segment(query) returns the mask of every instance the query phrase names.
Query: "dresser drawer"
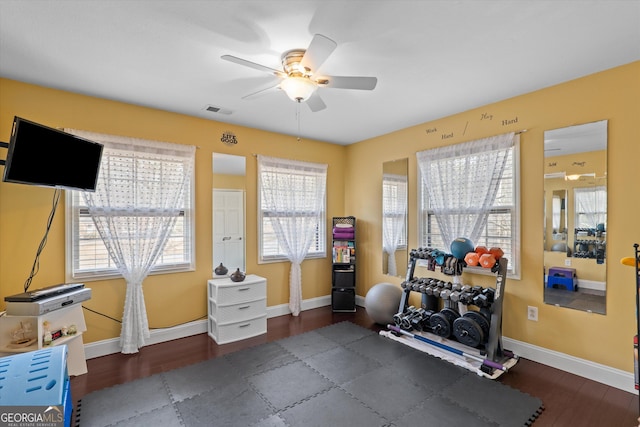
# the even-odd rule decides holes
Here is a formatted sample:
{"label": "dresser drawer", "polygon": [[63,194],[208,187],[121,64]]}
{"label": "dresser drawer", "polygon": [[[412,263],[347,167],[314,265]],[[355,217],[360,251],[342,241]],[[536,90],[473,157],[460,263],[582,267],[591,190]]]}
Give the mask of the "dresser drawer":
{"label": "dresser drawer", "polygon": [[247,301],[253,301],[266,297],[266,279],[254,275],[250,275],[242,282],[234,282],[229,279],[217,279],[209,281],[209,295],[211,299],[219,305],[229,305]]}
{"label": "dresser drawer", "polygon": [[227,305],[218,305],[215,301],[211,300],[209,302],[210,306],[208,311],[211,315],[219,324],[223,324],[232,322],[236,322],[247,319],[251,319],[262,316],[266,313],[266,298],[261,298],[263,299],[253,301],[243,302],[237,304]]}
{"label": "dresser drawer", "polygon": [[209,316],[209,335],[219,344],[224,344],[248,338],[266,333],[267,329],[267,322],[266,315],[260,317],[243,321],[233,323],[221,324],[217,323],[215,319]]}

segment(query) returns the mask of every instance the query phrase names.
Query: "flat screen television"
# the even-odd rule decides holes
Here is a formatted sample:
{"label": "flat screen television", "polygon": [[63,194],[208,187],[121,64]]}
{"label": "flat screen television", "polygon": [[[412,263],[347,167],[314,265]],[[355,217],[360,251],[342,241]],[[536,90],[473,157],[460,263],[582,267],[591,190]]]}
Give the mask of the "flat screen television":
{"label": "flat screen television", "polygon": [[15,116],[8,149],[4,172],[3,181],[7,182],[85,191],[95,191],[99,172],[103,149],[103,145],[83,138]]}

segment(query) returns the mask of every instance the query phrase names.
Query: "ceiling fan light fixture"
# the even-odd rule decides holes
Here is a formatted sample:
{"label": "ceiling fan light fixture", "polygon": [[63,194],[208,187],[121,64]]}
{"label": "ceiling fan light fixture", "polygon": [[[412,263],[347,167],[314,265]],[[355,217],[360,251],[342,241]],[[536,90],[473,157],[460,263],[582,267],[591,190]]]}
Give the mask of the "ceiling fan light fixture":
{"label": "ceiling fan light fixture", "polygon": [[306,77],[296,76],[291,76],[283,80],[280,87],[287,95],[290,99],[299,102],[304,102],[310,98],[317,88],[317,84],[313,81]]}

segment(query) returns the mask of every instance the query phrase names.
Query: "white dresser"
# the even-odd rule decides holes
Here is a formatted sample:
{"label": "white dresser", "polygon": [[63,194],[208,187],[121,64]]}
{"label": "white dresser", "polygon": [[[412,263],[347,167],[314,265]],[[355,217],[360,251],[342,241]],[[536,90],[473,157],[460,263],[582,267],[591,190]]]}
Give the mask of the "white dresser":
{"label": "white dresser", "polygon": [[256,275],[247,275],[243,282],[234,282],[227,277],[208,280],[207,288],[208,306],[208,334],[219,344],[228,343],[267,333],[266,279]]}

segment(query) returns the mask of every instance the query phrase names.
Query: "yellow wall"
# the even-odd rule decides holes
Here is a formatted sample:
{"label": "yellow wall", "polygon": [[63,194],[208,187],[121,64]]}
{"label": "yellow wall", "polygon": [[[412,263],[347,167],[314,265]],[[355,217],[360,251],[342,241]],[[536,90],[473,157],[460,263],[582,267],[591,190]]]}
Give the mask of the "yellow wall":
{"label": "yellow wall", "polygon": [[246,185],[246,177],[237,175],[213,174],[212,187],[219,189],[229,189],[244,190]]}
{"label": "yellow wall", "polygon": [[[0,140],[8,141],[12,117],[18,115],[47,125],[197,145],[196,205],[197,271],[149,277],[143,285],[151,327],[165,327],[205,317],[205,283],[212,273],[211,246],[211,156],[213,151],[247,156],[247,271],[268,278],[268,306],[287,303],[289,263],[256,265],[256,163],[253,153],[325,163],[329,164],[328,191],[328,222],[332,216],[354,215],[358,220],[358,295],[363,295],[378,282],[400,283],[401,279],[383,275],[381,219],[382,163],[404,157],[409,158],[409,248],[417,247],[416,151],[472,140],[501,133],[528,129],[521,137],[522,280],[507,280],[502,333],[510,338],[632,372],[632,338],[635,332],[635,287],[633,269],[618,264],[620,258],[633,255],[633,244],[640,241],[640,228],[638,224],[637,169],[640,153],[636,127],[640,111],[640,61],[621,67],[399,131],[345,147],[314,141],[297,142],[296,138],[145,108],[0,79]],[[603,119],[609,120],[608,171],[608,277],[607,316],[543,305],[543,131]],[[12,184],[0,184],[0,296],[19,293],[29,271],[50,207],[52,190]],[[33,288],[64,281],[64,215],[57,213]],[[124,293],[123,280],[90,282],[94,297],[85,306],[115,317],[121,316]],[[303,262],[303,299],[330,294],[330,259]],[[87,312],[86,343],[120,335],[118,324]],[[234,131],[240,143],[230,148],[219,141],[223,131]],[[492,286],[492,277],[469,275],[463,281]],[[528,305],[539,306],[539,322],[528,321],[525,314]]]}
{"label": "yellow wall", "polygon": [[[400,283],[401,279],[381,275],[381,194],[382,162],[392,159],[409,157],[409,248],[417,247],[417,213],[416,152],[435,147],[472,140],[512,131],[528,130],[521,135],[521,173],[522,269],[521,280],[507,280],[504,303],[503,334],[507,337],[633,373],[633,337],[636,333],[634,269],[619,264],[621,257],[633,256],[633,243],[640,243],[640,200],[638,186],[638,165],[640,161],[640,141],[638,135],[640,112],[640,61],[626,65],[562,84],[405,129],[348,146],[349,166],[346,179],[350,184],[346,190],[345,210],[358,218],[358,272],[358,294],[364,295],[371,286],[380,282]],[[599,120],[608,120],[608,247],[607,315],[600,315],[543,304],[543,131]],[[464,281],[487,286],[494,283],[489,278],[465,273]],[[526,319],[527,306],[538,306],[540,321],[534,322]]]}
{"label": "yellow wall", "polygon": [[[256,206],[257,168],[256,154],[328,164],[327,231],[331,231],[331,216],[344,216],[344,172],[346,168],[345,147],[304,139],[299,142],[293,137],[242,127],[45,88],[0,78],[0,141],[9,142],[13,116],[18,116],[52,127],[64,127],[199,146],[196,152],[196,272],[150,276],[143,283],[150,328],[168,327],[206,317],[206,280],[212,277],[212,152],[246,156],[246,192],[247,272],[268,278],[268,306],[288,303],[289,262],[258,265],[256,244],[257,228]],[[5,296],[22,292],[44,232],[54,189],[0,182],[0,295],[3,307]],[[34,289],[65,282],[64,204],[61,200],[44,250],[40,258],[40,270],[29,289]],[[122,316],[125,288],[124,279],[87,282],[92,291],[92,299],[84,304],[88,308],[118,319]],[[331,259],[305,261],[302,266],[303,298],[307,299],[329,295],[331,286]],[[85,311],[88,330],[84,336],[85,343],[116,337],[120,335],[120,325],[110,319]],[[224,131],[232,131],[236,136],[239,144],[232,146],[224,145],[220,139]],[[6,158],[6,150],[1,150],[0,158]]]}

